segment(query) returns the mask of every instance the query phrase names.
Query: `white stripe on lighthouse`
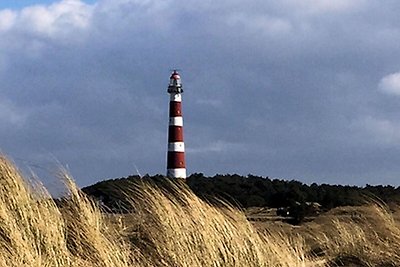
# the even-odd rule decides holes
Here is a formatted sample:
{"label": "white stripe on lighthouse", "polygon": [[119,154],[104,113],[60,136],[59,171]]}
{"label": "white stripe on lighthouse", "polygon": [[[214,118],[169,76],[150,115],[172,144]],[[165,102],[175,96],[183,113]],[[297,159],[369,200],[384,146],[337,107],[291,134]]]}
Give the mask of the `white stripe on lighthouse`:
{"label": "white stripe on lighthouse", "polygon": [[175,152],[185,152],[184,142],[171,142],[173,143],[168,143],[168,151]]}
{"label": "white stripe on lighthouse", "polygon": [[178,102],[182,102],[182,95],[179,93],[173,93],[171,94],[170,95],[170,101]]}
{"label": "white stripe on lighthouse", "polygon": [[184,168],[177,168],[173,169],[167,169],[167,175],[168,177],[181,178],[186,178],[186,169]]}
{"label": "white stripe on lighthouse", "polygon": [[183,126],[183,117],[170,117],[169,124],[169,125],[174,126]]}

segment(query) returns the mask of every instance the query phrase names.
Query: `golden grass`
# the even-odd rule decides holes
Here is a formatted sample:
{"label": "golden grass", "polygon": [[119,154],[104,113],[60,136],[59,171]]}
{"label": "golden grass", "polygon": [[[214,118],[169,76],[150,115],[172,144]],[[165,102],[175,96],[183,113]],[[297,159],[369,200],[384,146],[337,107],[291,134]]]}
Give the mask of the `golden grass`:
{"label": "golden grass", "polygon": [[289,266],[316,266],[316,262],[306,256],[304,252],[306,247],[301,236],[294,236],[290,238],[283,233],[279,232],[260,234],[247,220],[243,212],[222,203],[219,208],[204,202],[195,195],[182,183],[166,183],[167,190],[146,184],[133,186],[140,189],[128,194],[133,198],[138,216],[142,220],[135,224],[131,222],[136,228],[127,232],[138,232],[142,240],[147,240],[147,244],[142,244],[143,251],[151,258],[159,262],[161,266]]}
{"label": "golden grass", "polygon": [[64,201],[62,210],[57,206],[48,193],[39,183],[27,182],[13,165],[4,157],[0,157],[0,266],[89,266],[116,266],[134,266],[134,261],[138,258],[124,242],[118,236],[112,234],[112,229],[107,228],[97,207],[79,191],[68,175],[64,174],[63,178],[69,189],[69,195]]}
{"label": "golden grass", "polygon": [[367,206],[357,207],[344,207],[335,209],[320,217],[313,222],[306,225],[302,228],[304,235],[311,239],[315,249],[322,251],[326,259],[334,263],[339,264],[347,262],[354,262],[355,266],[400,266],[400,222],[394,219],[393,215],[385,205],[375,203]]}
{"label": "golden grass", "polygon": [[126,215],[104,215],[99,208],[78,189],[69,175],[63,172],[61,176],[68,189],[68,193],[57,205],[40,183],[26,180],[9,160],[1,155],[0,160],[0,266],[35,266],[39,267],[84,266],[116,267],[131,266],[145,267],[171,266],[175,267],[220,266],[288,266],[400,266],[400,224],[386,207],[376,205],[354,208],[341,208],[333,210],[312,222],[296,228],[284,228],[270,222],[263,231],[256,229],[246,218],[243,212],[221,202],[218,206],[207,203],[195,196],[183,183],[166,181],[162,187],[143,182],[124,189],[134,208],[134,212]]}

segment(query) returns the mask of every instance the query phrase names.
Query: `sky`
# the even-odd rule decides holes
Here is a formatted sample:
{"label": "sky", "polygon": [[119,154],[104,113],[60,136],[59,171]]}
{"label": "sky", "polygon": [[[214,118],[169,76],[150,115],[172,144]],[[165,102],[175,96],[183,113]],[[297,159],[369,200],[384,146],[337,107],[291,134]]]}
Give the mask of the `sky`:
{"label": "sky", "polygon": [[[36,5],[48,5],[59,2],[56,0],[4,0],[0,1],[0,8],[3,9],[10,9],[17,10],[26,7],[28,7]],[[87,0],[83,1],[80,2],[82,2],[92,4],[96,3],[96,0]]]}
{"label": "sky", "polygon": [[400,156],[400,1],[320,0],[247,1],[229,0],[98,0],[84,2],[77,0],[49,1],[0,1],[0,149],[23,170],[39,174],[48,184],[61,165],[67,168],[81,187],[101,180],[139,174],[165,174],[169,97],[166,91],[171,68],[180,68],[185,91],[183,97],[184,129],[188,173],[202,172],[206,175],[233,173],[244,175],[251,174],[312,183],[348,184],[352,185],[387,184],[399,186]]}

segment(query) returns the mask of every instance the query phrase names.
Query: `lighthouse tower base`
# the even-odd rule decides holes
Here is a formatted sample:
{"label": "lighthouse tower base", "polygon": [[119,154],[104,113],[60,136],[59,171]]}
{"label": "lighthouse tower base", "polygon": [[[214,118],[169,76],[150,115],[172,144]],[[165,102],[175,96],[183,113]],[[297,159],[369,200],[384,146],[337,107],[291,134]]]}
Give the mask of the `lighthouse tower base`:
{"label": "lighthouse tower base", "polygon": [[172,178],[185,178],[187,177],[186,173],[186,169],[184,168],[178,168],[176,169],[167,169],[167,177]]}

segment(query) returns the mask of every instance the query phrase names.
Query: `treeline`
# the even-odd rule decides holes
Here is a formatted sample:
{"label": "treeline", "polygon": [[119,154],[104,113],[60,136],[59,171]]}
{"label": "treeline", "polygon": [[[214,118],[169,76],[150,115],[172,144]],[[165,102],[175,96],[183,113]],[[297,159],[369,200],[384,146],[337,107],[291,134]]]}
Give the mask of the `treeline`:
{"label": "treeline", "polygon": [[[200,173],[195,173],[188,177],[185,182],[197,196],[211,202],[218,198],[244,208],[255,206],[262,207],[273,207],[277,208],[291,206],[295,203],[317,202],[321,205],[323,209],[329,209],[340,206],[353,206],[376,200],[388,203],[400,203],[400,187],[386,186],[381,185],[377,186],[366,185],[365,187],[319,184],[314,183],[309,185],[293,180],[289,181],[285,180],[249,175],[245,177],[236,174],[230,175],[216,175],[212,177],[207,177]],[[111,210],[118,211],[126,210],[130,205],[126,201],[126,192],[122,193],[128,184],[136,183],[146,180],[160,185],[165,184],[165,177],[160,175],[152,176],[145,175],[144,177],[132,176],[125,178],[106,180],[84,188],[83,191],[101,202]]]}

